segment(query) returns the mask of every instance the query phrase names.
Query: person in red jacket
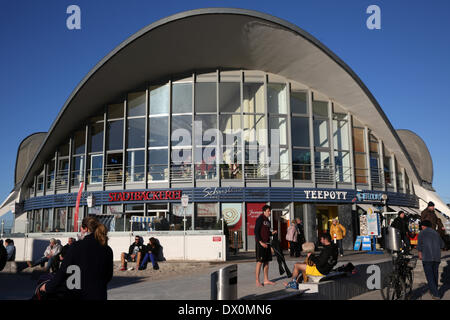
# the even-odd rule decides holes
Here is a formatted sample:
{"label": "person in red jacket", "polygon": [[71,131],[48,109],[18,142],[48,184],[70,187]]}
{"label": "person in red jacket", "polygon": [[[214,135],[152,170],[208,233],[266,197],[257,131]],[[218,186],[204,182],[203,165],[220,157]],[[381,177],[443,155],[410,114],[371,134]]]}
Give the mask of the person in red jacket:
{"label": "person in red jacket", "polygon": [[[264,285],[273,285],[275,282],[270,281],[268,277],[269,263],[272,259],[272,254],[270,246],[270,236],[276,233],[276,231],[271,232],[269,219],[271,212],[271,207],[265,204],[262,209],[263,213],[257,219],[255,223],[255,229],[254,229],[256,249],[256,286],[260,287]],[[259,279],[261,266],[263,266],[264,281],[262,284]]]}

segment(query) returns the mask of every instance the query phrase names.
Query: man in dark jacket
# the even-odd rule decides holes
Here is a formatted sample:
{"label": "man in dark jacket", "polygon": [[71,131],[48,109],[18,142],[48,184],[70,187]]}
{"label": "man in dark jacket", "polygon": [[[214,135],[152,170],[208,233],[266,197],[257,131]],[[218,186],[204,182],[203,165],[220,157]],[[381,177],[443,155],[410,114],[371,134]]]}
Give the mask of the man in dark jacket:
{"label": "man in dark jacket", "polygon": [[428,204],[427,208],[422,211],[421,214],[421,222],[424,222],[422,221],[427,220],[431,222],[431,228],[435,231],[438,223],[437,218],[438,220],[438,218],[435,212],[435,205],[434,203],[430,201]]}
{"label": "man in dark jacket", "polygon": [[399,211],[397,216],[391,224],[391,226],[400,231],[401,240],[402,240],[407,250],[411,249],[410,248],[410,243],[408,233],[409,235],[409,225],[408,220],[405,215],[404,211]]}
{"label": "man in dark jacket", "polygon": [[432,224],[429,220],[424,220],[421,224],[422,231],[419,233],[417,250],[419,258],[422,262],[424,271],[432,297],[432,299],[439,300],[440,296],[438,290],[438,276],[439,278],[438,270],[441,259],[441,250],[444,246],[444,244],[438,233],[431,228]]}
{"label": "man in dark jacket", "polygon": [[7,261],[7,252],[3,244],[3,240],[0,240],[0,271],[4,269],[5,266]]}
{"label": "man in dark jacket", "polygon": [[336,245],[332,242],[330,234],[326,233],[321,236],[320,241],[323,246],[323,248],[318,256],[308,252],[307,259],[308,263],[297,263],[294,265],[294,269],[292,273],[292,281],[288,283],[284,283],[287,287],[293,288],[298,287],[297,283],[298,276],[303,273],[307,275],[314,276],[323,276],[328,274],[333,268],[337,264],[338,258],[338,249]]}
{"label": "man in dark jacket", "polygon": [[296,220],[297,238],[297,243],[295,249],[295,255],[296,257],[300,257],[302,249],[302,245],[305,241],[304,233],[304,229],[303,224],[300,218],[297,217]]}
{"label": "man in dark jacket", "polygon": [[135,243],[131,244],[129,248],[128,253],[122,252],[121,257],[121,271],[126,271],[126,261],[130,262],[131,261],[135,261],[136,263],[136,268],[138,268],[145,252],[145,246],[142,242],[141,238],[139,236],[135,236]]}
{"label": "man in dark jacket", "polygon": [[[271,207],[265,204],[262,209],[263,213],[257,219],[255,223],[255,230],[254,228],[256,251],[256,282],[257,288],[267,284],[272,286],[275,282],[270,281],[268,277],[269,263],[272,259],[272,254],[270,246],[270,236],[276,233],[277,231],[271,232],[270,227],[270,223],[269,218],[271,214]],[[263,284],[259,281],[261,265],[263,266],[264,280]]]}

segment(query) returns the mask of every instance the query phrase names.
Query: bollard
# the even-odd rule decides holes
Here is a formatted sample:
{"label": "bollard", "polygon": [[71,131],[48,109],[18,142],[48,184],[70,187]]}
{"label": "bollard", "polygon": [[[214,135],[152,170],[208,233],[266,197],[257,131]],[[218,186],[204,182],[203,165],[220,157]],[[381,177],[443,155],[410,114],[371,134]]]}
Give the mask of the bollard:
{"label": "bollard", "polygon": [[237,300],[237,265],[235,264],[220,269],[216,271],[211,274],[211,300]]}
{"label": "bollard", "polygon": [[236,231],[234,231],[234,253],[236,256],[239,250],[239,243],[238,239],[239,241],[238,232]]}

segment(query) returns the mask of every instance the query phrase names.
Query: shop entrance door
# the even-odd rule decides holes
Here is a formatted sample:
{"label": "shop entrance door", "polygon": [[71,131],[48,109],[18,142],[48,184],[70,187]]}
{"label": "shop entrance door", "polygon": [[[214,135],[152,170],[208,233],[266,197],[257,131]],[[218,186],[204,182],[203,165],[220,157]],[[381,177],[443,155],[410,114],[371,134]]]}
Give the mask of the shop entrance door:
{"label": "shop entrance door", "polygon": [[337,218],[338,214],[337,206],[316,206],[317,224],[317,230],[318,240],[320,240],[321,235],[322,235],[329,232],[333,218]]}
{"label": "shop entrance door", "polygon": [[273,224],[273,231],[277,231],[279,241],[280,241],[281,248],[287,250],[288,248],[288,243],[286,240],[286,235],[288,226],[289,212],[288,210],[279,210],[275,209],[272,211],[272,215],[271,220]]}

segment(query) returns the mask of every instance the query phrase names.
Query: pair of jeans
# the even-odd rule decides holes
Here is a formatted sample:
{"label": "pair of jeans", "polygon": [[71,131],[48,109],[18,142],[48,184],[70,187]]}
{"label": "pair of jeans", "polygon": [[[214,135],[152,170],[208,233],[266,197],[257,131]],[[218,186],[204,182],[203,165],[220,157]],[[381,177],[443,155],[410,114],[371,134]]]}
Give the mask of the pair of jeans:
{"label": "pair of jeans", "polygon": [[142,267],[140,268],[145,268],[145,267],[150,259],[151,263],[152,262],[153,267],[159,266],[158,265],[156,259],[156,258],[153,253],[146,253],[144,257],[140,266]]}
{"label": "pair of jeans", "polygon": [[440,262],[434,261],[422,261],[425,275],[427,280],[429,289],[431,294],[436,297],[439,297],[438,286],[438,279],[439,275],[438,273],[438,269]]}
{"label": "pair of jeans", "polygon": [[339,249],[339,253],[342,255],[344,254],[343,245],[343,239],[340,240],[336,239],[336,243]]}
{"label": "pair of jeans", "polygon": [[49,270],[54,260],[55,256],[48,258],[45,256],[42,257],[32,264],[32,267],[34,267],[38,265],[42,265],[46,263],[47,261],[47,264],[44,269],[47,271]]}

